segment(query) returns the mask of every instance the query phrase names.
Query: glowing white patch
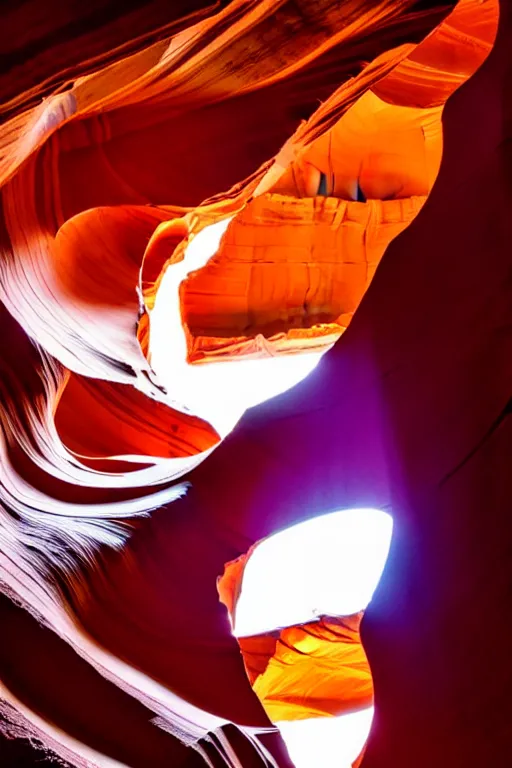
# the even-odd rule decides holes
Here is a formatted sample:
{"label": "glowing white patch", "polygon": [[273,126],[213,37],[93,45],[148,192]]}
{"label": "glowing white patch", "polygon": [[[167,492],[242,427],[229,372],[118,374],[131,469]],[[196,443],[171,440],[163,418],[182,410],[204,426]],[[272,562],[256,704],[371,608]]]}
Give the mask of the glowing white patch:
{"label": "glowing white patch", "polygon": [[290,756],[296,768],[315,768],[334,765],[338,768],[351,768],[352,764],[360,754],[367,740],[371,727],[374,709],[371,707],[358,712],[336,717],[322,717],[313,719],[281,722],[276,723],[286,744]]}
{"label": "glowing white patch", "polygon": [[246,409],[258,404],[287,390],[302,380],[314,369],[321,357],[321,353],[296,354],[262,359],[235,360],[195,365],[187,364],[186,340],[182,325],[179,298],[179,286],[189,273],[203,267],[218,249],[222,237],[231,219],[225,219],[203,229],[187,246],[184,260],[167,268],[157,294],[154,308],[151,314],[149,351],[152,368],[167,390],[169,398],[176,407],[202,417],[215,427],[222,437],[231,431]]}
{"label": "glowing white patch", "polygon": [[275,629],[313,621],[322,615],[335,616],[348,616],[365,609],[371,599],[380,579],[389,551],[392,532],[392,517],[381,510],[364,508],[339,511],[311,519],[279,532],[259,544],[249,559],[244,572],[241,592],[236,608],[234,635],[240,637],[258,634]]}

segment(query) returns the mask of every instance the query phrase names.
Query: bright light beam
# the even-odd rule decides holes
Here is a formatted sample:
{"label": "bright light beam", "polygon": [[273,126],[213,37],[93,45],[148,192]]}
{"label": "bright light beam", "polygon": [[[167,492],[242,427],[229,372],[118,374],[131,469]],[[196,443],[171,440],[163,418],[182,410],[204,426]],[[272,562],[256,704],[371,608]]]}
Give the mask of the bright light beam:
{"label": "bright light beam", "polygon": [[370,733],[374,709],[370,707],[361,711],[336,717],[322,717],[306,720],[284,721],[276,723],[286,744],[288,752],[296,768],[315,768],[331,766],[338,768],[350,768],[363,749]]}
{"label": "bright light beam", "polygon": [[348,616],[365,609],[371,599],[380,579],[389,552],[392,530],[392,517],[380,510],[363,508],[344,510],[313,518],[279,532],[261,542],[248,560],[243,577],[241,593],[236,606],[234,634],[239,637],[259,634],[279,628],[310,622],[322,615],[333,616]]}

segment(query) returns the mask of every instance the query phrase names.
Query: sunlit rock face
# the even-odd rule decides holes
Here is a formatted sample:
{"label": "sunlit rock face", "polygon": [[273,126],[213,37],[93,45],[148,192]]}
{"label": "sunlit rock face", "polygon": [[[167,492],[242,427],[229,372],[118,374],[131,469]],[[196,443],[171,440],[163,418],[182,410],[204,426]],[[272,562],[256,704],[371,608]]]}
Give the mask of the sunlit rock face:
{"label": "sunlit rock face", "polygon": [[296,766],[308,766],[332,753],[337,755],[338,764],[349,768],[360,755],[368,737],[372,720],[373,696],[371,673],[359,632],[361,620],[377,586],[389,551],[393,520],[387,513],[373,509],[353,509],[319,515],[279,532],[257,544],[250,552],[228,565],[218,584],[219,596],[229,610],[234,634],[238,639],[248,677],[255,692],[272,722],[277,725]]}
{"label": "sunlit rock face", "polygon": [[220,436],[225,436],[231,431],[245,410],[285,391],[305,377],[316,365],[320,358],[320,351],[278,356],[261,354],[225,358],[223,366],[214,360],[200,366],[189,364],[186,340],[182,327],[179,293],[181,284],[190,272],[199,271],[217,251],[221,238],[229,224],[228,218],[201,230],[186,248],[182,261],[167,268],[159,285],[151,315],[151,327],[148,354],[152,368],[165,388],[167,397],[203,418],[215,427]]}
{"label": "sunlit rock face", "polygon": [[[368,625],[368,650],[375,678],[376,730],[366,749],[365,766],[441,765],[428,746],[414,752],[419,720],[448,745],[446,719],[420,707],[435,697],[414,684],[413,645],[424,642],[415,606],[437,613],[432,632],[467,598],[455,577],[473,558],[432,543],[439,533],[425,528],[438,512],[435,500],[417,523],[432,488],[442,488],[503,412],[507,381],[499,345],[483,337],[487,328],[506,328],[503,267],[497,242],[504,205],[497,201],[490,220],[483,214],[500,188],[496,169],[474,183],[497,147],[507,147],[499,104],[505,69],[495,45],[499,0],[281,3],[138,4],[119,17],[105,3],[97,24],[68,8],[66,18],[35,1],[6,15],[9,79],[1,79],[0,176],[2,210],[0,280],[0,582],[2,586],[0,661],[1,731],[30,737],[75,766],[324,766],[335,749],[347,765],[358,757],[367,735],[374,699],[372,677],[361,639]],[[364,568],[350,567],[358,598],[340,605],[341,582],[327,600],[324,564],[310,560],[319,543],[313,534],[283,596],[307,592],[319,602],[281,619],[240,629],[241,562],[249,568],[281,530],[304,527],[329,510],[360,510],[355,526],[364,525],[366,510],[394,509],[397,554],[389,568],[396,604],[376,599],[360,624],[386,554],[372,547],[372,587],[364,586]],[[444,696],[456,705],[463,679],[453,658]],[[315,685],[328,691],[320,705],[307,700],[310,659],[315,659]],[[399,734],[396,700],[407,693],[417,708],[406,706],[407,735]],[[419,578],[400,548],[406,538],[426,570]],[[325,545],[332,552],[350,540],[334,529]],[[501,385],[468,384],[490,370]],[[353,715],[363,726],[360,739],[344,719]],[[270,590],[268,581],[255,579],[253,591]],[[458,763],[455,725],[450,765]],[[421,591],[444,582],[435,598]],[[469,118],[472,92],[481,109]],[[370,537],[380,529],[377,517],[369,526]]]}

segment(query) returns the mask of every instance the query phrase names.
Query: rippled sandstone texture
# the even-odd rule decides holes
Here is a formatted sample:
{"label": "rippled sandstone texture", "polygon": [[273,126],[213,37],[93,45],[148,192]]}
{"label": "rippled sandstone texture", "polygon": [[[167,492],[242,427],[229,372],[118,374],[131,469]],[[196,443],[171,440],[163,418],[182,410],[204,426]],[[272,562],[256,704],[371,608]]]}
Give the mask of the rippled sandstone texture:
{"label": "rippled sandstone texture", "polygon": [[[241,3],[170,11],[157,2],[122,14],[98,13],[90,28],[76,16],[64,24],[45,15],[39,45],[25,28],[27,55],[10,51],[15,77],[4,78],[0,156],[2,186],[1,351],[0,575],[6,596],[1,605],[0,680],[7,729],[23,728],[76,765],[203,766],[205,755],[218,765],[260,765],[263,744],[280,766],[289,764],[278,736],[258,733],[271,724],[251,686],[217,592],[216,578],[257,541],[284,525],[339,507],[366,504],[393,510],[396,531],[389,567],[362,629],[374,679],[377,719],[364,759],[364,766],[478,765],[507,762],[509,620],[506,612],[509,538],[510,378],[509,98],[509,9],[503,3],[496,46],[497,2],[465,0],[454,7],[417,2]],[[150,363],[151,313],[164,272],[186,258],[188,242],[206,225],[233,216],[214,259],[182,283],[180,301],[189,361],[195,365],[221,357],[263,357],[331,348],[315,373],[293,391],[247,415],[222,445],[214,425],[170,402]],[[22,18],[11,12],[6,40],[22,39]],[[345,693],[337,683],[334,694],[342,711]],[[134,515],[158,507],[150,518],[134,521]],[[46,56],[51,39],[58,55]]]}

